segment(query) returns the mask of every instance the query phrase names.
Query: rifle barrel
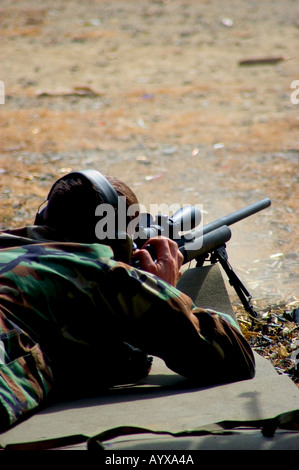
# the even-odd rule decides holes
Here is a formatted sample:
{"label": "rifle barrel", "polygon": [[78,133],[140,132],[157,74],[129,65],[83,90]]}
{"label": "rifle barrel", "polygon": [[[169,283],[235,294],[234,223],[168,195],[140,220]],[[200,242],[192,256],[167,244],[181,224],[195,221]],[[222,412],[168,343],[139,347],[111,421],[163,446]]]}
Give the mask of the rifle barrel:
{"label": "rifle barrel", "polygon": [[186,243],[189,243],[197,238],[199,238],[223,226],[229,226],[260,211],[270,206],[272,201],[268,198],[266,198],[254,203],[234,212],[203,226],[201,226],[193,230],[186,235],[179,238],[180,239],[175,240],[180,248]]}
{"label": "rifle barrel", "polygon": [[234,212],[212,222],[202,227],[202,234],[208,233],[223,225],[229,226],[262,210],[270,206],[272,201],[268,198],[266,198],[254,203]]}

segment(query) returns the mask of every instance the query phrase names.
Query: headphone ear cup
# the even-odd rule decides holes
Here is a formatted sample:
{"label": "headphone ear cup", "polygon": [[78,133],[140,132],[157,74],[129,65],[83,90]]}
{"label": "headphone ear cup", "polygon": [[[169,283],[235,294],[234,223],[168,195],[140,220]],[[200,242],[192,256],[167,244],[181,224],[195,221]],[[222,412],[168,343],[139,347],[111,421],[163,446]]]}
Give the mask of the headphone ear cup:
{"label": "headphone ear cup", "polygon": [[44,219],[45,209],[47,208],[44,208],[41,212],[37,212],[36,215],[34,223],[34,225],[38,225],[39,226],[44,225]]}

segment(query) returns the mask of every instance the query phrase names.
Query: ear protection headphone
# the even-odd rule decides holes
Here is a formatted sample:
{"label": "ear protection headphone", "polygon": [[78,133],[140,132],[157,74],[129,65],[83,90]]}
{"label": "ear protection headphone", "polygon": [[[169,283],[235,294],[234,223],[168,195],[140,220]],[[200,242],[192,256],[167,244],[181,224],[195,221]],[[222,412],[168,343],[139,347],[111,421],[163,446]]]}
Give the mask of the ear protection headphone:
{"label": "ear protection headphone", "polygon": [[[104,203],[112,205],[115,211],[115,216],[117,219],[118,209],[118,195],[116,190],[106,178],[98,171],[90,169],[80,171],[72,172],[64,176],[55,182],[50,191],[46,200],[43,204],[48,201],[56,184],[60,181],[79,176],[86,180],[91,185],[97,189],[101,195]],[[109,245],[113,248],[115,259],[128,263],[130,262],[133,244],[132,239],[126,232],[119,232],[116,227],[115,240],[109,240]],[[44,225],[44,216],[46,208],[44,208],[40,213],[38,209],[35,219],[35,225]]]}
{"label": "ear protection headphone", "polygon": [[[48,201],[56,185],[59,181],[64,180],[78,176],[81,177],[98,190],[102,197],[104,202],[113,206],[117,211],[118,205],[118,195],[115,189],[105,177],[101,173],[96,170],[90,169],[80,171],[72,172],[64,176],[56,181],[50,190],[47,199],[43,204]],[[39,209],[36,215],[34,225],[44,225],[44,218],[46,207],[40,213]]]}

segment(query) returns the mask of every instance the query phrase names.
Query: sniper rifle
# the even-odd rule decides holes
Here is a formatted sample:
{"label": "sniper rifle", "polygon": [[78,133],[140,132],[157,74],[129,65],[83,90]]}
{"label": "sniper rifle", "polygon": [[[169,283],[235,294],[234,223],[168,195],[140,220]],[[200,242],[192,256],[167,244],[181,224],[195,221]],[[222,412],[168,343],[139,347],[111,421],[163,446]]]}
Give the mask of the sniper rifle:
{"label": "sniper rifle", "polygon": [[[231,233],[230,226],[270,206],[272,202],[267,198],[261,200],[229,214],[204,226],[200,225],[201,219],[201,213],[195,206],[188,206],[184,207],[178,211],[171,217],[162,215],[158,215],[155,220],[150,214],[142,214],[137,230],[138,234],[134,240],[136,247],[140,247],[144,244],[144,240],[160,235],[165,235],[174,240],[178,245],[180,251],[184,257],[183,265],[194,260],[197,262],[196,266],[202,266],[206,261],[210,261],[212,265],[219,262],[227,275],[230,283],[234,288],[242,303],[246,311],[254,317],[258,316],[251,304],[251,296],[228,262],[228,257],[226,249],[226,243],[231,239]],[[155,254],[152,245],[145,246],[155,261]],[[186,232],[186,224],[189,230],[186,234],[180,236],[179,234],[182,230]]]}

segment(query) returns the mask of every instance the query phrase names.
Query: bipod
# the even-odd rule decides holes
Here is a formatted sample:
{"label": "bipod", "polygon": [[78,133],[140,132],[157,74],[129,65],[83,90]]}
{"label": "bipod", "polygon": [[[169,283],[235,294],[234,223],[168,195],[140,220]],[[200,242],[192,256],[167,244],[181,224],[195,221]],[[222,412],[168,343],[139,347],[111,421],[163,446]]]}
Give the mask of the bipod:
{"label": "bipod", "polygon": [[[257,312],[252,308],[251,301],[252,297],[244,285],[234,271],[228,261],[228,257],[226,249],[226,245],[217,248],[210,253],[209,261],[213,264],[219,262],[227,275],[230,285],[234,288],[246,311],[255,318],[257,317]],[[197,266],[202,266],[206,258],[200,257],[196,258]]]}

